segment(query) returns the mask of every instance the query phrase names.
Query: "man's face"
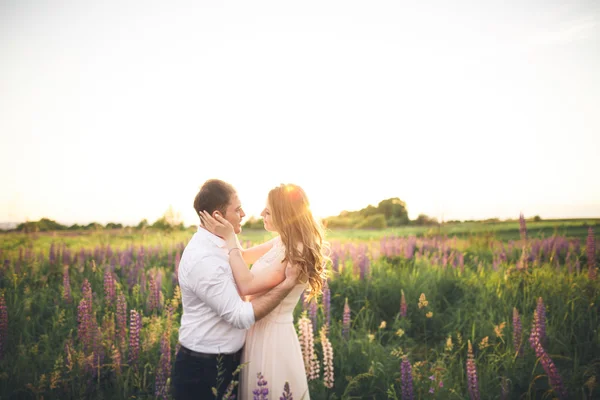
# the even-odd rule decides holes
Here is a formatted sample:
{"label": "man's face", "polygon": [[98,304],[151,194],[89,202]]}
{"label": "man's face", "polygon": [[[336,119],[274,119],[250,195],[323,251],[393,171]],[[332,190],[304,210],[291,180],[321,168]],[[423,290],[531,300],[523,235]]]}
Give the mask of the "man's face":
{"label": "man's face", "polygon": [[239,199],[237,193],[234,193],[231,197],[229,204],[226,209],[225,215],[223,216],[226,220],[230,222],[234,229],[234,232],[237,234],[241,233],[241,222],[243,218],[246,215],[243,210]]}

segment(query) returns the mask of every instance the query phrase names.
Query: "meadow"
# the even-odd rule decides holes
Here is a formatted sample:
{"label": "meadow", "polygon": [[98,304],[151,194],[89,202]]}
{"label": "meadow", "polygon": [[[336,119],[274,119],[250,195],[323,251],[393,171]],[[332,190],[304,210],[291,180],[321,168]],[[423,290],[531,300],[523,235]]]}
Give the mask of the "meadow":
{"label": "meadow", "polygon": [[[600,398],[600,281],[597,277],[599,220],[526,222],[464,223],[430,227],[411,226],[382,230],[353,230],[327,231],[331,247],[330,275],[325,291],[316,303],[299,303],[294,314],[305,356],[312,399],[589,399]],[[176,350],[181,304],[175,271],[182,251],[194,230],[165,232],[122,229],[96,232],[0,233],[0,399],[140,399],[169,398],[169,377]],[[242,245],[249,246],[272,237],[268,233],[258,230],[242,232]],[[270,388],[267,398],[285,398],[284,388]],[[299,398],[290,387],[293,399]]]}

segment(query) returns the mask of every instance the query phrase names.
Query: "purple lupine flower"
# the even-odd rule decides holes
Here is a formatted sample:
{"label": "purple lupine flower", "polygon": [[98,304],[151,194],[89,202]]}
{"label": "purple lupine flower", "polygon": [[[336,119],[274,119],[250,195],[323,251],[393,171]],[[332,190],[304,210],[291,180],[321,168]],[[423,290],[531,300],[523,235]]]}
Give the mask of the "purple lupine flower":
{"label": "purple lupine flower", "polygon": [[49,260],[50,264],[55,264],[56,260],[56,251],[54,242],[52,242],[50,247],[49,254]]}
{"label": "purple lupine flower", "polygon": [[527,234],[526,223],[523,213],[520,213],[519,223],[520,225],[520,232],[521,240],[525,242],[527,238]]}
{"label": "purple lupine flower", "polygon": [[[540,363],[544,369],[549,379],[551,387],[552,387],[558,397],[563,400],[568,398],[568,395],[564,386],[561,378],[555,365],[543,347],[538,337],[536,329],[532,328],[532,333],[530,339],[531,347],[535,350],[536,356],[540,361]],[[537,310],[533,313],[536,314]]]}
{"label": "purple lupine flower", "polygon": [[411,400],[414,398],[413,385],[412,368],[410,362],[405,355],[402,360],[401,367],[401,378],[402,396],[402,400]]}
{"label": "purple lupine flower", "polygon": [[349,335],[350,325],[351,312],[350,308],[348,304],[348,300],[346,297],[345,302],[343,314],[342,335],[345,339],[348,339]]}
{"label": "purple lupine flower", "polygon": [[117,344],[120,348],[122,352],[125,350],[126,341],[127,321],[127,308],[126,299],[123,293],[119,293],[117,297],[116,317],[117,323],[117,329],[116,338]]}
{"label": "purple lupine flower", "polygon": [[400,316],[405,318],[407,315],[407,305],[404,292],[405,291],[401,290],[401,297],[400,312]]}
{"label": "purple lupine flower", "polygon": [[334,272],[338,272],[339,270],[339,255],[337,251],[333,250],[331,255],[332,269]]}
{"label": "purple lupine flower", "polygon": [[169,393],[167,382],[169,378],[171,371],[171,356],[170,341],[166,331],[161,338],[161,352],[159,364],[155,384],[155,395],[160,398],[167,400]]}
{"label": "purple lupine flower", "polygon": [[313,326],[313,334],[316,334],[317,330],[317,309],[318,311],[317,303],[315,299],[314,299],[310,302],[309,311],[309,317]]}
{"label": "purple lupine flower", "polygon": [[284,387],[282,395],[279,400],[293,400],[292,393],[290,390],[289,382],[286,381],[284,385]]}
{"label": "purple lupine flower", "polygon": [[132,309],[130,312],[130,324],[129,347],[129,363],[132,365],[136,364],[139,355],[140,345],[141,318],[141,315],[137,311]]}
{"label": "purple lupine flower", "polygon": [[82,290],[83,298],[87,299],[89,301],[90,307],[92,303],[92,297],[93,297],[91,285],[87,278],[85,278],[82,285]]}
{"label": "purple lupine flower", "polygon": [[175,260],[175,276],[178,283],[178,274],[179,266],[181,258],[181,254],[178,250],[176,253]]}
{"label": "purple lupine flower", "polygon": [[6,302],[3,294],[0,297],[0,361],[4,358],[6,348],[7,348],[8,324],[8,316]]}
{"label": "purple lupine flower", "polygon": [[115,297],[115,284],[114,279],[111,272],[107,269],[104,274],[104,285],[105,299],[108,306],[110,306],[114,303]]}
{"label": "purple lupine flower", "polygon": [[70,304],[72,302],[71,289],[69,273],[68,267],[64,267],[63,278],[63,298],[66,304]]}
{"label": "purple lupine flower", "polygon": [[593,229],[589,226],[587,239],[586,244],[588,268],[588,276],[590,280],[595,280],[597,275],[596,268],[595,245],[595,239]]}
{"label": "purple lupine flower", "polygon": [[328,327],[330,324],[330,290],[329,288],[327,279],[325,279],[323,285],[323,309],[325,316],[325,322]]}
{"label": "purple lupine flower", "polygon": [[92,311],[91,308],[91,303],[88,298],[85,297],[81,299],[78,308],[78,338],[82,344],[84,349],[89,349],[91,346],[92,331],[91,320]]}
{"label": "purple lupine flower", "polygon": [[470,340],[468,340],[468,351],[466,367],[467,372],[468,388],[469,393],[471,400],[479,400],[480,397],[477,372],[474,358],[472,346]]}
{"label": "purple lupine flower", "polygon": [[157,287],[156,281],[152,275],[150,275],[149,284],[149,285],[148,308],[151,313],[154,310],[158,310],[159,302]]}
{"label": "purple lupine flower", "polygon": [[515,306],[513,309],[513,345],[517,355],[523,355],[522,340],[522,325],[518,311]]}
{"label": "purple lupine flower", "polygon": [[90,326],[91,328],[91,337],[93,338],[92,351],[93,353],[92,376],[97,377],[98,370],[103,363],[104,357],[105,356],[104,351],[102,340],[103,335],[96,322],[94,318],[92,318]]}
{"label": "purple lupine flower", "polygon": [[267,387],[268,382],[264,379],[263,375],[259,372],[258,374],[257,372],[257,383],[258,387],[257,388],[253,390],[253,399],[256,400],[267,400],[269,391]]}
{"label": "purple lupine flower", "polygon": [[537,301],[537,305],[536,309],[537,313],[538,321],[537,329],[540,342],[544,343],[546,339],[546,308],[543,301],[542,297],[539,297]]}

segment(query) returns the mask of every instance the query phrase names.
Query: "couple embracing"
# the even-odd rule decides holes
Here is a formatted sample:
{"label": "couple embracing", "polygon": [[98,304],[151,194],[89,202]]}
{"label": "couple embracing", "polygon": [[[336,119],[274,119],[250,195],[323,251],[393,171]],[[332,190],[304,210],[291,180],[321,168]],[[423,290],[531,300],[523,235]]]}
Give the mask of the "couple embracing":
{"label": "couple embracing", "polygon": [[241,222],[245,214],[236,191],[231,185],[221,180],[211,179],[203,184],[194,201],[194,207],[200,218],[200,225],[183,252],[179,266],[178,277],[182,298],[183,311],[179,333],[179,349],[176,356],[172,380],[175,399],[215,399],[212,388],[217,390],[217,398],[221,398],[233,377],[233,372],[243,363],[239,379],[238,399],[244,400],[253,398],[253,392],[257,387],[257,374],[262,374],[267,382],[270,394],[281,393],[287,381],[296,399],[309,399],[308,385],[300,345],[294,326],[293,311],[305,289],[309,298],[321,294],[326,256],[323,230],[310,211],[308,199],[304,191],[296,185],[280,185],[269,192],[265,207],[261,214],[266,230],[278,234],[272,240],[244,250],[236,235],[241,232]]}

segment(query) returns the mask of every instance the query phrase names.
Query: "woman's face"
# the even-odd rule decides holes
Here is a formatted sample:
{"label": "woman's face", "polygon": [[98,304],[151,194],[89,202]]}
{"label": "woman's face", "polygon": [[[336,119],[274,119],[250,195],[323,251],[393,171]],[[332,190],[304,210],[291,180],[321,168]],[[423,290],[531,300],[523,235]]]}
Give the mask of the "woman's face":
{"label": "woman's face", "polygon": [[276,232],[274,225],[273,227],[272,219],[271,208],[267,200],[265,208],[263,210],[260,215],[263,217],[264,226],[266,231],[271,232]]}

